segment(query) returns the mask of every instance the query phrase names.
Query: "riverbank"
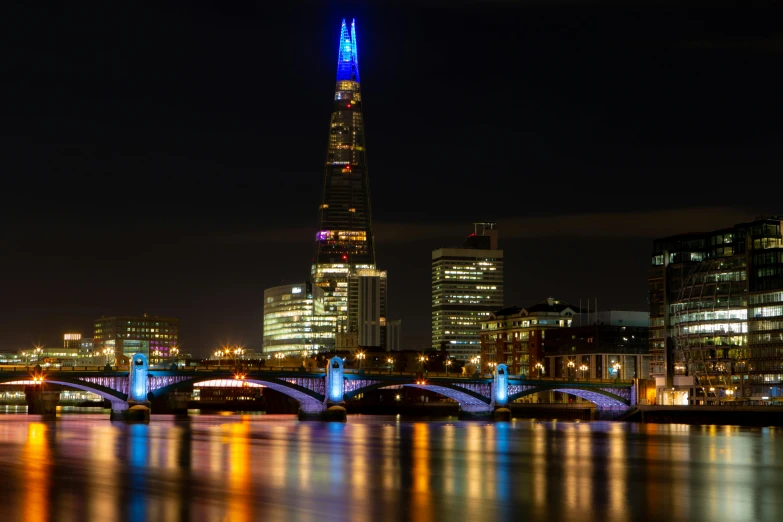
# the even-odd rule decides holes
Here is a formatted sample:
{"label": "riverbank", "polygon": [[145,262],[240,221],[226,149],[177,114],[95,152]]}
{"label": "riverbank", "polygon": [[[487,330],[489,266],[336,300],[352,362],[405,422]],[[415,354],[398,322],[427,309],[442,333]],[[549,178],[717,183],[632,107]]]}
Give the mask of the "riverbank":
{"label": "riverbank", "polygon": [[618,419],[627,422],[652,423],[664,424],[719,425],[759,426],[783,426],[783,407],[775,406],[653,406],[645,405],[635,407]]}

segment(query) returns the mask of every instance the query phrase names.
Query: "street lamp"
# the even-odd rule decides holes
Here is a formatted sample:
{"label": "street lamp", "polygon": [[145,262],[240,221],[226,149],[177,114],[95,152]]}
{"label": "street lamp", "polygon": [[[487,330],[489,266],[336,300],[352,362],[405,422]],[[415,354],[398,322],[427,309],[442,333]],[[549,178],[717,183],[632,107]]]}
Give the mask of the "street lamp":
{"label": "street lamp", "polygon": [[27,355],[28,355],[26,351],[23,351],[21,355],[25,358],[25,366],[29,366],[28,361]]}
{"label": "street lamp", "polygon": [[233,351],[233,352],[235,356],[235,362],[242,357],[245,351],[244,348],[237,346]]}
{"label": "street lamp", "polygon": [[34,350],[33,350],[36,356],[36,360],[37,364],[40,364],[40,357],[43,351],[43,350],[40,346],[36,346]]}
{"label": "street lamp", "polygon": [[389,366],[389,373],[391,376],[393,368],[394,360],[393,358],[387,358],[387,362]]}
{"label": "street lamp", "polygon": [[423,371],[423,367],[424,363],[429,359],[424,355],[422,354],[418,357],[419,365],[419,370],[422,371]]}
{"label": "street lamp", "polygon": [[361,371],[362,366],[362,362],[365,358],[366,356],[364,352],[359,351],[359,352],[356,353],[355,357],[359,362],[359,370]]}
{"label": "street lamp", "polygon": [[568,368],[568,376],[570,379],[574,366],[575,368],[575,363],[573,360],[569,360],[567,364]]}
{"label": "street lamp", "polygon": [[588,369],[588,366],[584,364],[582,364],[579,368],[579,369],[582,373],[583,380],[585,377],[585,373]]}
{"label": "street lamp", "polygon": [[449,358],[447,358],[444,364],[445,364],[446,376],[448,376],[449,372],[449,368],[452,364],[452,360]]}
{"label": "street lamp", "polygon": [[112,349],[110,348],[104,348],[102,352],[104,354],[105,358],[105,364],[108,365],[109,363],[109,356],[112,352]]}
{"label": "street lamp", "polygon": [[285,354],[281,352],[275,353],[275,358],[277,358],[279,362],[278,366],[280,367],[282,365],[282,361],[285,357]]}
{"label": "street lamp", "polygon": [[614,369],[615,373],[615,380],[616,382],[619,378],[619,372],[621,368],[621,366],[619,362],[615,362],[612,367]]}
{"label": "street lamp", "polygon": [[534,367],[538,370],[538,378],[541,379],[542,372],[543,374],[544,372],[544,366],[541,362],[537,362]]}

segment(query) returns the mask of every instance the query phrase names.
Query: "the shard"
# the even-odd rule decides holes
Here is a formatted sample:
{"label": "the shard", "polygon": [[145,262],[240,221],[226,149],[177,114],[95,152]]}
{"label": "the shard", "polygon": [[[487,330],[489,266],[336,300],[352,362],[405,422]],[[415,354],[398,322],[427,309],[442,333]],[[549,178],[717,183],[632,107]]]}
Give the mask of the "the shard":
{"label": "the shard", "polygon": [[325,289],[325,312],[337,315],[337,333],[348,333],[349,279],[362,272],[375,270],[375,258],[363,120],[355,21],[351,23],[350,30],[343,19],[340,37],[333,111],[331,117],[321,204],[319,208],[319,225],[315,239],[315,253],[311,274],[313,283]]}

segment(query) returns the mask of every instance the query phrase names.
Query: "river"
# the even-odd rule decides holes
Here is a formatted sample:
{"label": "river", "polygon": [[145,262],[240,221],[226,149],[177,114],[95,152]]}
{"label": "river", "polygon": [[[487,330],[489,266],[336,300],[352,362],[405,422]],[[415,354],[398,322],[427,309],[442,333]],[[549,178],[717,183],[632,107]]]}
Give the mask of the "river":
{"label": "river", "polygon": [[0,520],[5,521],[264,521],[496,521],[500,520],[659,521],[783,521],[783,429],[734,427],[515,420],[506,424],[475,421],[402,421],[394,417],[350,416],[347,423],[298,422],[293,416],[255,415],[195,415],[181,421],[172,416],[153,416],[150,425],[111,423],[105,414],[63,415],[55,421],[14,413],[0,416]]}

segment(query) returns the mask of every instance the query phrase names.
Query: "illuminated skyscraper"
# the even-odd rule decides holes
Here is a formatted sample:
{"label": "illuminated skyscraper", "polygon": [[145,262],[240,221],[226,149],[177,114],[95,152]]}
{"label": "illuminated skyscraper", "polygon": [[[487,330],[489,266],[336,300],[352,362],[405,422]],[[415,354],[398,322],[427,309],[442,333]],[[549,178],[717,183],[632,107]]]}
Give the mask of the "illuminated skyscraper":
{"label": "illuminated skyscraper", "polygon": [[489,318],[491,313],[503,308],[503,252],[498,246],[498,231],[495,223],[474,223],[474,233],[467,237],[461,248],[442,248],[432,251],[432,350],[447,349],[451,356],[459,360],[467,360],[480,354],[481,321]]}
{"label": "illuminated skyscraper", "polygon": [[319,211],[319,226],[315,240],[315,254],[311,272],[312,282],[324,290],[325,313],[337,316],[337,334],[349,333],[348,309],[349,291],[349,276],[359,270],[376,269],[371,219],[369,184],[367,169],[355,26],[355,21],[351,23],[350,32],[343,19],[339,44],[336,88],[330,126],[322,199]]}

